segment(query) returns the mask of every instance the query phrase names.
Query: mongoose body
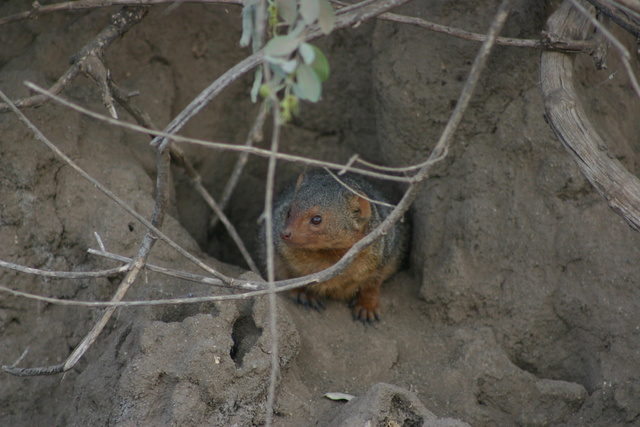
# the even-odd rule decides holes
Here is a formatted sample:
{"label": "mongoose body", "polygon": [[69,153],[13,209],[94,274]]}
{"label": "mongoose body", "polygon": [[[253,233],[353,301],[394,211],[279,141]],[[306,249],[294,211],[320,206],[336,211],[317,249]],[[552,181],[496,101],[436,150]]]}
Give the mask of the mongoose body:
{"label": "mongoose body", "polygon": [[[391,207],[374,202],[389,203],[372,183],[357,175],[347,174],[337,178],[324,171],[315,171],[300,175],[296,183],[288,187],[274,202],[273,227],[275,250],[275,277],[280,280],[304,276],[321,271],[333,265],[357,242],[378,226],[391,213]],[[327,297],[335,299],[353,301],[353,318],[371,322],[379,319],[379,292],[381,284],[397,270],[407,249],[407,232],[405,224],[397,223],[390,231],[360,253],[343,273],[327,281],[294,290],[296,301],[318,307],[318,297]]]}

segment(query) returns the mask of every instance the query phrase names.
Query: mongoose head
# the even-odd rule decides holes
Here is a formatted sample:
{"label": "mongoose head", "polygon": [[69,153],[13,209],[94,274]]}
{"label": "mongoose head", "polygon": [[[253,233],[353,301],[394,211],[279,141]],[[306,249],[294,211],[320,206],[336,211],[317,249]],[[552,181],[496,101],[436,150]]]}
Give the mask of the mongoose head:
{"label": "mongoose head", "polygon": [[[332,250],[343,251],[347,250],[368,233],[367,225],[371,216],[371,206],[369,201],[357,194],[346,188],[329,175],[323,174],[306,175],[302,174],[298,179],[295,193],[284,220],[284,228],[280,235],[281,241],[294,248],[310,250]],[[367,197],[361,191],[362,196]]]}

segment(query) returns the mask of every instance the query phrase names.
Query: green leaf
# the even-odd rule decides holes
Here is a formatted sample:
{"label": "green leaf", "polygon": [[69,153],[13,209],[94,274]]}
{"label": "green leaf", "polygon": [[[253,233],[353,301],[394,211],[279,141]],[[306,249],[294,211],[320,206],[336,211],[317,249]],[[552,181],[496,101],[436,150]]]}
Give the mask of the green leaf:
{"label": "green leaf", "polygon": [[333,29],[335,25],[335,15],[334,10],[328,0],[318,0],[319,4],[319,14],[318,18],[321,31],[325,34],[329,34]]}
{"label": "green leaf", "polygon": [[349,401],[351,400],[356,396],[348,394],[339,392],[328,392],[322,396],[335,401],[340,400],[344,400]]}
{"label": "green leaf", "polygon": [[316,54],[314,49],[313,46],[307,43],[302,43],[299,48],[299,52],[305,64],[312,64],[316,58]]}
{"label": "green leaf", "polygon": [[326,57],[322,51],[316,46],[310,45],[314,50],[315,54],[315,59],[311,66],[319,78],[320,82],[324,82],[329,78],[330,74],[330,66],[328,61]]}
{"label": "green leaf", "polygon": [[287,25],[291,25],[295,20],[297,16],[297,0],[276,0],[275,3],[279,14]]}
{"label": "green leaf", "polygon": [[255,77],[253,85],[250,93],[252,102],[255,103],[257,100],[258,93],[261,88],[262,82],[262,69],[258,68],[255,73]]}
{"label": "green leaf", "polygon": [[247,47],[251,41],[253,35],[254,29],[254,18],[255,6],[251,5],[245,5],[242,12],[242,34],[240,42],[240,47]]}
{"label": "green leaf", "polygon": [[[301,99],[305,99],[311,102],[315,102],[319,101],[321,94],[322,86],[319,78],[315,71],[309,66],[305,64],[300,64],[297,70],[297,94]],[[294,85],[294,92],[296,92],[296,85]]]}
{"label": "green leaf", "polygon": [[300,12],[304,21],[309,25],[313,24],[319,18],[320,14],[320,4],[319,0],[301,0],[300,5]]}
{"label": "green leaf", "polygon": [[288,73],[284,72],[284,71],[279,65],[275,64],[270,64],[270,67],[273,72],[273,76],[272,81],[276,81],[280,82],[283,80],[287,77]]}
{"label": "green leaf", "polygon": [[298,65],[298,61],[294,59],[292,60],[286,61],[279,64],[279,65],[284,72],[288,74],[293,73],[296,69]]}
{"label": "green leaf", "polygon": [[295,51],[300,43],[300,39],[288,36],[276,36],[269,41],[265,47],[265,53],[267,56],[278,57],[286,57],[290,55]]}

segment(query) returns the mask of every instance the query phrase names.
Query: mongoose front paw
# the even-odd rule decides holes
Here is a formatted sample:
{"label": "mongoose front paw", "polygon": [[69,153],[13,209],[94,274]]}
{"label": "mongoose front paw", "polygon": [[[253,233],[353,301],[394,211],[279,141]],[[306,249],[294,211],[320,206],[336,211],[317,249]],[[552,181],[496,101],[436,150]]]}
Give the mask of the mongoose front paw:
{"label": "mongoose front paw", "polygon": [[374,325],[374,321],[379,322],[381,318],[377,309],[369,309],[364,307],[357,303],[352,307],[353,320],[356,321],[360,320],[364,324]]}
{"label": "mongoose front paw", "polygon": [[360,320],[365,324],[372,325],[374,321],[380,322],[380,317],[378,309],[379,305],[379,291],[380,283],[376,286],[360,290],[356,299],[351,303],[353,318],[354,322]]}

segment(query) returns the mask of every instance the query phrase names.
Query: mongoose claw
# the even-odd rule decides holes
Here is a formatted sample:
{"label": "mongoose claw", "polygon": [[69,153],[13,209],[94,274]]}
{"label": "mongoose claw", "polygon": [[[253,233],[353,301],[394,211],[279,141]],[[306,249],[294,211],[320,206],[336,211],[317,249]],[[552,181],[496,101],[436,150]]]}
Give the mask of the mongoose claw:
{"label": "mongoose claw", "polygon": [[295,303],[298,304],[303,305],[308,311],[312,308],[321,313],[325,308],[325,306],[321,299],[310,293],[305,290],[300,290],[296,289],[291,291],[291,295]]}
{"label": "mongoose claw", "polygon": [[377,310],[376,309],[370,310],[361,306],[356,304],[352,307],[353,320],[356,321],[360,320],[365,325],[374,325],[374,322],[380,322],[381,318]]}

